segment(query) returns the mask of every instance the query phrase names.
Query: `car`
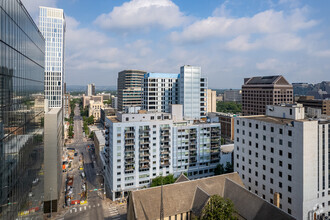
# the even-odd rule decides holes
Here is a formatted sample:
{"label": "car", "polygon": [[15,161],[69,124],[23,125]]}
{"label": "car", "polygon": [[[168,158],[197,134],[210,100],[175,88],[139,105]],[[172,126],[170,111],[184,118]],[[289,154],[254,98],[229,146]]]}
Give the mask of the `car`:
{"label": "car", "polygon": [[78,156],[78,153],[76,152],[75,151],[74,156]]}
{"label": "car", "polygon": [[37,178],[34,180],[33,180],[32,184],[36,185],[39,181],[39,179]]}

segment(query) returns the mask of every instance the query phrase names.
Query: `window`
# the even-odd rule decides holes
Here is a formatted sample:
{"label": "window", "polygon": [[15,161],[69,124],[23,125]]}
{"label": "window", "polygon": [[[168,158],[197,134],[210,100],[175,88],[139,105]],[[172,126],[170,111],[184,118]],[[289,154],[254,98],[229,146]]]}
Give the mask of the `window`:
{"label": "window", "polygon": [[292,181],[292,176],[290,175],[288,175],[288,181]]}
{"label": "window", "polygon": [[290,130],[288,130],[288,136],[292,136],[292,131]]}
{"label": "window", "polygon": [[274,172],[273,168],[270,168],[270,172],[273,173],[274,173]]}
{"label": "window", "polygon": [[255,124],[255,128],[258,129],[258,124]]}
{"label": "window", "polygon": [[291,186],[288,186],[288,192],[291,192],[292,190]]}
{"label": "window", "polygon": [[273,184],[273,178],[270,178],[270,183]]}
{"label": "window", "polygon": [[239,125],[239,120],[237,120],[237,125]]}
{"label": "window", "polygon": [[288,164],[288,169],[291,170],[292,170],[292,165],[290,164]]}
{"label": "window", "polygon": [[274,127],[271,127],[271,132],[274,132]]}
{"label": "window", "polygon": [[249,123],[249,127],[252,127],[252,125],[253,124]]}
{"label": "window", "polygon": [[279,171],[279,177],[282,177],[282,173],[283,172]]}
{"label": "window", "polygon": [[[288,209],[288,214],[292,214],[292,213],[291,209]],[[291,108],[290,110],[292,110]]]}
{"label": "window", "polygon": [[279,150],[279,155],[282,156],[283,152],[282,150]]}
{"label": "window", "polygon": [[281,139],[279,139],[279,145],[283,145],[283,140]]}
{"label": "window", "polygon": [[274,158],[270,158],[270,162],[273,163],[274,163]]}
{"label": "window", "polygon": [[271,137],[271,143],[274,143],[274,139],[275,138]]}
{"label": "window", "polygon": [[273,194],[273,190],[274,189],[270,188],[270,193]]}
{"label": "window", "polygon": [[263,126],[263,130],[265,131],[266,130],[266,126],[264,124]]}
{"label": "window", "polygon": [[288,203],[291,204],[292,202],[292,201],[290,197],[288,197]]}
{"label": "window", "polygon": [[281,161],[279,161],[279,166],[282,167],[283,166],[283,162]]}
{"label": "window", "polygon": [[271,153],[274,153],[274,149],[275,148],[271,147]]}
{"label": "window", "polygon": [[265,174],[264,176],[263,174],[263,180],[267,179],[266,178]]}
{"label": "window", "polygon": [[263,145],[263,150],[266,151],[266,147],[267,146]]}
{"label": "window", "polygon": [[292,153],[289,152],[288,154],[288,158],[291,159],[292,157]]}
{"label": "window", "polygon": [[292,148],[290,147],[292,147],[292,142],[288,141],[288,147]]}
{"label": "window", "polygon": [[266,170],[266,165],[263,165],[263,170]]}
{"label": "window", "polygon": [[282,188],[282,182],[279,182],[279,187]]}
{"label": "window", "polygon": [[263,135],[263,140],[266,141],[266,137],[267,136]]}
{"label": "window", "polygon": [[283,134],[283,129],[281,127],[279,130],[279,134]]}

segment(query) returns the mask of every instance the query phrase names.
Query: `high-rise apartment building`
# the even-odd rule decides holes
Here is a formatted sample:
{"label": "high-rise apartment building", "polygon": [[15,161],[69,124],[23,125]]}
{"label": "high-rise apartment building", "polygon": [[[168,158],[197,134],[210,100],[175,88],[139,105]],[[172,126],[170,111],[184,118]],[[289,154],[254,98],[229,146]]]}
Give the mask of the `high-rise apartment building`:
{"label": "high-rise apartment building", "polygon": [[283,76],[279,75],[277,76],[273,76],[253,77],[244,79],[244,85],[242,85],[242,111],[243,115],[264,115],[266,112],[266,105],[275,105],[283,103],[287,103],[289,104],[293,103],[293,87]]}
{"label": "high-rise apartment building", "polygon": [[86,96],[95,96],[96,94],[95,89],[95,85],[93,82],[92,84],[88,84],[87,87]]}
{"label": "high-rise apartment building", "polygon": [[45,51],[45,72],[44,76],[45,80],[45,99],[47,99],[49,103],[48,106],[52,108],[53,107],[62,107],[63,98],[64,72],[64,51],[65,35],[66,27],[64,13],[62,9],[53,8],[45,7],[40,7],[39,22],[39,28],[42,33],[44,37],[46,42]]}
{"label": "high-rise apartment building", "polygon": [[[39,202],[41,201],[44,194],[43,187],[33,187],[33,182],[38,178],[38,184],[43,185],[41,174],[43,162],[43,130],[42,119],[44,116],[44,109],[39,105],[43,105],[44,99],[43,93],[44,87],[45,42],[43,37],[38,28],[20,0],[12,0],[10,1],[0,1],[0,12],[1,16],[0,29],[0,141],[0,219],[17,219],[19,213],[35,208],[42,209]],[[43,218],[42,211],[37,211],[33,217],[38,218]],[[29,191],[33,194],[33,198],[29,197]]]}
{"label": "high-rise apartment building", "polygon": [[166,112],[170,112],[170,104],[179,104],[179,86],[178,82],[179,74],[165,73],[148,73],[144,75],[143,84],[143,91],[142,95],[143,103],[142,108],[148,111]]}
{"label": "high-rise apartment building", "polygon": [[207,112],[207,79],[201,76],[201,67],[187,65],[180,67],[179,86],[180,97],[179,100],[183,107],[183,114],[186,119],[197,120],[204,118],[206,118]]}
{"label": "high-rise apartment building", "polygon": [[330,189],[329,155],[330,151],[330,121],[318,120],[305,120],[304,107],[300,104],[295,105],[289,104],[278,106],[267,106],[266,115],[235,117],[235,131],[234,170],[238,172],[244,183],[247,188],[269,202],[276,204],[284,211],[292,215],[298,219],[313,219],[314,212],[313,208],[317,203],[324,211],[325,216],[329,216],[330,212],[329,198],[328,193]]}
{"label": "high-rise apartment building", "polygon": [[216,91],[210,90],[212,89],[207,89],[207,110],[208,114],[210,112],[216,112]]}
{"label": "high-rise apartment building", "polygon": [[124,110],[126,106],[142,106],[142,81],[144,77],[145,71],[135,70],[124,70],[118,73],[117,91],[118,99],[118,108],[119,112]]}
{"label": "high-rise apartment building", "polygon": [[116,116],[106,118],[106,144],[101,158],[103,162],[105,169],[106,186],[111,198],[114,200],[118,199],[129,191],[147,186],[151,183],[151,179],[161,175],[173,174],[177,176],[184,172],[188,173],[189,178],[196,178],[214,175],[214,170],[220,161],[220,124],[216,123],[196,122],[188,121],[183,119],[182,110],[182,105],[172,105],[171,113],[155,112],[148,112],[145,110],[134,111],[128,110],[133,113],[118,112]]}

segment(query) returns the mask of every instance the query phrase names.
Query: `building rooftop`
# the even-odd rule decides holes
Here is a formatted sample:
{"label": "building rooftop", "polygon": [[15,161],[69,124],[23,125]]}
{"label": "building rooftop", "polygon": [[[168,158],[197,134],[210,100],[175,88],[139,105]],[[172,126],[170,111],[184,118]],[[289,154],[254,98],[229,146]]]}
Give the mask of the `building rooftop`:
{"label": "building rooftop", "polygon": [[300,120],[296,120],[284,118],[280,118],[271,116],[263,115],[255,115],[251,116],[243,116],[240,118],[246,118],[250,119],[257,120],[269,123],[280,124],[284,125],[288,124],[292,124],[292,122],[297,121],[303,122],[309,120],[304,119]]}
{"label": "building rooftop", "polygon": [[273,76],[260,76],[248,78],[247,77],[244,81],[244,85],[272,85],[276,84],[283,85],[290,85],[282,75],[275,75]]}
{"label": "building rooftop", "polygon": [[144,78],[149,78],[147,77],[154,78],[175,78],[175,79],[179,78],[180,74],[172,73],[148,73],[146,74],[145,74]]}
{"label": "building rooftop", "polygon": [[215,195],[215,194],[231,200],[241,219],[279,219],[283,220],[288,219],[294,219],[294,218],[251,192],[245,189],[242,181],[238,174],[238,172],[194,180],[180,182],[172,184],[135,191],[132,192],[129,197],[128,208],[128,219],[159,219],[161,202],[160,197],[162,188],[163,192],[163,208],[165,217],[183,213],[192,212],[196,215],[199,216],[210,196]]}

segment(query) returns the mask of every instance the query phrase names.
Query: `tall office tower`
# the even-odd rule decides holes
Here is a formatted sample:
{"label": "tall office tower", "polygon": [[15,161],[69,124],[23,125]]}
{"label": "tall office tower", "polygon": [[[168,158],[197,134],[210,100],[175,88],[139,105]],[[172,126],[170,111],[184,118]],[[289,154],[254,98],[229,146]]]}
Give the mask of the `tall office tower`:
{"label": "tall office tower", "polygon": [[165,73],[148,73],[144,75],[143,83],[142,100],[143,103],[142,108],[149,111],[166,112],[170,112],[170,104],[179,104],[179,89],[178,82],[179,74]]}
{"label": "tall office tower", "polygon": [[329,163],[330,143],[330,121],[314,120],[308,120],[304,119],[304,109],[302,105],[284,104],[280,106],[267,106],[266,115],[235,117],[235,141],[234,170],[238,172],[243,181],[244,185],[250,190],[266,200],[279,206],[282,210],[291,214],[298,219],[313,219],[314,212],[313,207],[317,204],[321,205],[318,210],[323,209],[326,216],[330,215],[330,206],[328,193],[330,189],[330,173],[328,167]]}
{"label": "tall office tower", "polygon": [[46,43],[45,74],[45,99],[47,99],[49,103],[49,108],[56,107],[62,107],[63,97],[64,71],[64,51],[65,35],[66,27],[64,13],[62,9],[44,7],[40,7],[39,22],[39,28],[43,35],[45,39]]}
{"label": "tall office tower", "polygon": [[118,111],[122,111],[124,110],[126,106],[141,106],[142,104],[142,80],[146,72],[145,71],[135,70],[124,70],[118,73],[117,91],[118,99]]}
{"label": "tall office tower", "polygon": [[148,112],[144,110],[136,111],[130,110],[137,107],[132,107],[128,109],[130,113],[118,112],[116,116],[111,116],[106,118],[106,145],[101,155],[105,172],[106,188],[113,200],[119,199],[125,194],[134,189],[142,188],[149,185],[152,179],[158,176],[172,174],[177,177],[182,173],[186,172],[190,178],[197,178],[214,175],[214,170],[219,163],[220,159],[220,123],[205,123],[189,121],[183,119],[182,110],[182,105],[172,105],[171,113],[155,112]]}
{"label": "tall office tower", "polygon": [[242,85],[242,111],[243,115],[264,115],[266,111],[266,105],[275,105],[283,103],[287,103],[289,104],[293,103],[293,87],[283,76],[279,75],[277,76],[273,76],[253,77],[244,79],[244,85]]}
{"label": "tall office tower", "polygon": [[[32,185],[37,183],[42,186],[44,180],[40,174],[42,172],[43,158],[43,133],[42,118],[44,117],[43,108],[38,108],[34,105],[44,101],[43,91],[44,81],[45,42],[43,36],[23,5],[20,0],[13,0],[9,1],[0,1],[0,12],[1,16],[0,31],[0,147],[0,219],[14,219],[18,218],[18,213],[26,211],[33,210],[37,207],[41,209],[40,202],[44,194],[43,187],[35,187]],[[34,213],[33,217],[42,218],[42,211]],[[30,191],[34,197],[28,196]],[[35,181],[38,177],[39,181]]]}
{"label": "tall office tower", "polygon": [[216,91],[210,90],[212,89],[207,89],[207,112],[216,112]]}
{"label": "tall office tower", "polygon": [[202,77],[201,76],[201,67],[187,65],[180,67],[179,88],[180,96],[179,100],[183,107],[183,114],[186,119],[194,120],[198,120],[206,117],[207,111],[207,79]]}
{"label": "tall office tower", "polygon": [[92,84],[88,84],[87,87],[86,96],[95,96],[96,95],[95,90],[95,85],[93,82]]}

